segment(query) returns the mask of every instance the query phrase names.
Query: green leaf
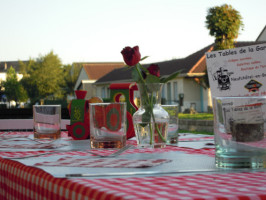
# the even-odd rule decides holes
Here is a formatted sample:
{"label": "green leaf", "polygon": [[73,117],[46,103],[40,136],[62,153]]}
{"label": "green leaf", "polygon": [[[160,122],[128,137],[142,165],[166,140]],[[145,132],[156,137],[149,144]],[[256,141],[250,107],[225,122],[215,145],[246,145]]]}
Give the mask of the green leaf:
{"label": "green leaf", "polygon": [[135,68],[135,66],[131,66],[125,65],[123,69],[128,70],[132,68]]}
{"label": "green leaf", "polygon": [[150,56],[146,56],[142,58],[141,59],[140,61],[144,60]]}
{"label": "green leaf", "polygon": [[148,74],[150,75],[147,75],[146,79],[146,83],[160,83],[160,78],[156,76],[152,75]]}
{"label": "green leaf", "polygon": [[139,65],[142,71],[143,69],[144,72],[148,72],[147,68],[146,68],[141,65]]}
{"label": "green leaf", "polygon": [[136,68],[133,68],[132,71],[132,79],[136,82],[140,82],[141,78],[140,80],[139,74],[140,73],[138,73]]}
{"label": "green leaf", "polygon": [[160,81],[162,83],[166,83],[171,80],[175,78],[180,74],[181,70],[180,70],[176,72],[171,74],[171,75],[165,78],[161,78]]}

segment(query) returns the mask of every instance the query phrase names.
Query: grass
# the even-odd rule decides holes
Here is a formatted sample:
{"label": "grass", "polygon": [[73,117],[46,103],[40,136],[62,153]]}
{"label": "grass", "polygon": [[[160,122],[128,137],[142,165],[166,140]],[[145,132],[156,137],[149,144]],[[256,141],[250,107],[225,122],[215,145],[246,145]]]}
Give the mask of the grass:
{"label": "grass", "polygon": [[[204,113],[190,114],[179,113],[178,115],[179,119],[193,119],[198,120],[196,119],[201,120],[213,120],[213,114],[208,113]],[[195,131],[183,130],[179,130],[179,133],[189,133],[200,134],[211,135],[215,134],[213,132],[199,131]]]}
{"label": "grass", "polygon": [[206,120],[213,120],[213,114],[208,113],[204,113],[190,114],[179,113],[178,115],[179,119],[191,119]]}
{"label": "grass", "polygon": [[178,133],[188,133],[199,134],[210,135],[214,135],[214,133],[213,132],[199,131],[195,131],[183,130],[179,130]]}

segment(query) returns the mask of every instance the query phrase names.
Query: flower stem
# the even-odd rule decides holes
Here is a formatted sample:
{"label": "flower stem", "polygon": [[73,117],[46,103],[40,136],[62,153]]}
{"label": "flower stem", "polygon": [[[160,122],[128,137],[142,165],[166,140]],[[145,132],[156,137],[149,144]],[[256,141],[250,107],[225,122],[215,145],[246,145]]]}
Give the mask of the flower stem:
{"label": "flower stem", "polygon": [[[146,95],[145,100],[149,102],[144,102],[147,103],[151,112],[151,116],[155,126],[155,128],[160,137],[163,142],[166,142],[166,140],[161,133],[160,129],[159,129],[158,125],[155,121],[155,117],[153,111],[153,106],[154,108],[153,104],[152,95],[150,100],[149,98],[147,89],[144,85],[145,94]],[[139,75],[140,79],[140,80],[143,84],[147,83],[146,82],[141,73],[139,67],[140,64],[139,63],[136,65],[136,69]],[[150,135],[150,144],[152,144],[153,134],[152,127],[152,123],[149,123]]]}
{"label": "flower stem", "polygon": [[[145,92],[144,92],[146,96],[145,99],[145,101],[149,101],[144,103],[148,103],[149,106],[152,111],[153,108],[151,104],[150,106],[151,101],[150,103],[148,93],[146,87],[142,87],[145,89]],[[141,84],[145,84],[145,81],[140,71],[139,66],[140,65],[139,62],[136,66],[137,71],[141,80],[139,80],[143,83]],[[152,125],[153,124],[149,123],[150,135],[150,144],[152,144],[153,134]],[[155,123],[155,120],[154,121]]]}

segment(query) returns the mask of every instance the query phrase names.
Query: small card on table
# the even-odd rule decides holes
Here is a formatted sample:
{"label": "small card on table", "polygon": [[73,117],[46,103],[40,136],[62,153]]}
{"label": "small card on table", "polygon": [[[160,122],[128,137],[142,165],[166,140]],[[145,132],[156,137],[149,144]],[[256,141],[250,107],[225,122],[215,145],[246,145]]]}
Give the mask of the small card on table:
{"label": "small card on table", "polygon": [[255,45],[224,50],[220,50],[206,53],[207,68],[212,97],[239,96],[265,96],[266,94],[266,43]]}

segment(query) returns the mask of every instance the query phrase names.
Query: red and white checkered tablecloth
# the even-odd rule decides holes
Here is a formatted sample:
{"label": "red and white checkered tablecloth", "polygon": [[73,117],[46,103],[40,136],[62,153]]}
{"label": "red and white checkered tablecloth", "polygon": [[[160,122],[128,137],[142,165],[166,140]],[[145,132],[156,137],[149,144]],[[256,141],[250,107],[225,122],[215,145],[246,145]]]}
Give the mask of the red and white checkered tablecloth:
{"label": "red and white checkered tablecloth", "polygon": [[[28,137],[29,135],[33,135],[33,132],[29,131],[20,131],[4,132],[0,131],[0,139],[6,138],[17,137]],[[68,137],[68,132],[64,131],[61,131],[61,137],[65,139],[70,137]]]}
{"label": "red and white checkered tablecloth", "polygon": [[87,158],[81,158],[65,157],[59,159],[55,161],[47,161],[39,163],[36,163],[35,166],[51,166],[72,167],[87,167],[91,168],[93,167],[100,168],[104,167],[105,169],[106,167],[113,168],[143,168],[157,166],[165,163],[173,161],[169,159],[139,159],[135,160],[129,159],[109,158],[101,159],[103,158],[92,158],[88,160]]}
{"label": "red and white checkered tablecloth", "polygon": [[[130,149],[123,153],[124,154],[141,153],[160,153],[172,151],[179,151],[190,154],[198,154],[205,155],[213,157],[215,156],[215,152],[214,148],[203,148],[199,149],[189,148],[174,146],[166,146],[166,148],[160,148],[154,149],[150,148],[134,149]],[[45,149],[37,151],[11,151],[0,152],[0,157],[20,157],[32,155],[36,155],[40,153],[46,153]],[[24,137],[34,133],[30,132],[11,132],[4,135],[1,135],[2,132],[0,132],[0,140],[1,136],[6,138],[7,137]],[[75,151],[71,151],[73,152],[63,152],[47,155],[45,156],[58,155],[72,155],[89,156],[93,156],[87,152]],[[209,137],[203,136],[205,137],[199,137],[181,138],[180,140],[194,141],[207,140],[213,139],[213,136],[207,136]],[[99,154],[103,155],[107,155],[114,152],[112,150],[108,150],[108,151],[98,149],[100,150],[92,150]],[[24,145],[25,149],[30,148],[41,148],[39,147],[43,144],[34,144],[25,146]],[[67,132],[61,132],[62,138],[65,140],[72,140],[67,137]],[[128,139],[127,144],[135,145],[136,146],[137,144],[135,140],[129,140]],[[24,146],[20,145],[18,146],[21,148]],[[14,145],[9,144],[9,146],[13,146],[14,148]],[[1,141],[0,142],[0,148],[1,146]],[[6,143],[2,145],[7,145]],[[51,147],[53,147],[52,145],[51,143]]]}
{"label": "red and white checkered tablecloth", "polygon": [[[213,157],[215,156],[215,149],[213,148],[205,148],[197,149],[185,147],[171,146],[166,146],[168,147],[154,149],[150,148],[130,149],[122,153],[122,154],[143,153],[161,153],[173,151],[178,151],[190,154],[198,154],[205,155]],[[0,152],[0,157],[10,157],[10,158],[27,156],[41,154],[48,152],[52,152],[50,151],[41,150],[37,151],[16,151],[16,152],[8,150],[4,152]],[[55,152],[54,154],[44,155],[42,156],[61,155],[71,155],[90,156],[94,156],[89,153],[90,152],[82,151],[73,151],[69,152]],[[101,155],[108,155],[114,152],[116,150],[108,150],[108,151],[98,149],[100,150],[93,150],[93,152],[95,152]],[[131,141],[130,144],[136,145],[136,141]]]}
{"label": "red and white checkered tablecloth", "polygon": [[26,144],[28,145],[22,144],[10,144],[4,143],[6,144],[1,144],[1,141],[0,144],[0,148],[5,148],[22,149],[55,149],[66,146],[68,145],[64,144],[52,144],[54,143],[50,144],[48,143],[38,144],[40,143],[36,144]]}
{"label": "red and white checkered tablecloth", "polygon": [[33,167],[26,166],[16,161],[2,159],[0,162],[0,199],[3,200],[33,200],[37,199],[42,200],[48,199],[65,200],[72,200],[99,199],[103,200],[140,199],[188,199],[207,200],[212,199],[229,200],[238,199],[245,200],[266,199],[266,172],[240,173],[205,174],[174,176],[143,177],[139,178],[135,177],[125,178],[93,179],[85,179],[79,178],[73,179],[59,178],[55,178],[51,175],[40,169]]}
{"label": "red and white checkered tablecloth", "polygon": [[[36,167],[28,166],[16,161],[0,158],[0,200],[54,200],[76,200],[99,199],[103,200],[142,199],[156,199],[165,200],[169,199],[200,200],[208,200],[212,199],[223,200],[232,200],[236,199],[245,200],[249,200],[266,199],[266,172],[249,172],[206,174],[184,175],[168,176],[164,175],[160,176],[140,177],[114,178],[97,178],[93,179],[75,178],[70,179],[64,178],[56,178],[43,170]],[[199,154],[213,157],[215,155],[214,148],[209,148],[197,149],[173,146],[167,146],[166,148],[160,149],[130,149],[123,154],[136,153],[158,153],[172,151],[181,151],[188,154]],[[14,155],[14,157],[37,153],[46,151],[22,151],[18,152],[0,152],[0,156],[10,156]],[[63,155],[84,155],[89,156],[88,152],[74,152],[57,153]],[[113,151],[95,150],[103,155],[111,153]],[[135,145],[135,141],[128,141],[128,143]]]}

